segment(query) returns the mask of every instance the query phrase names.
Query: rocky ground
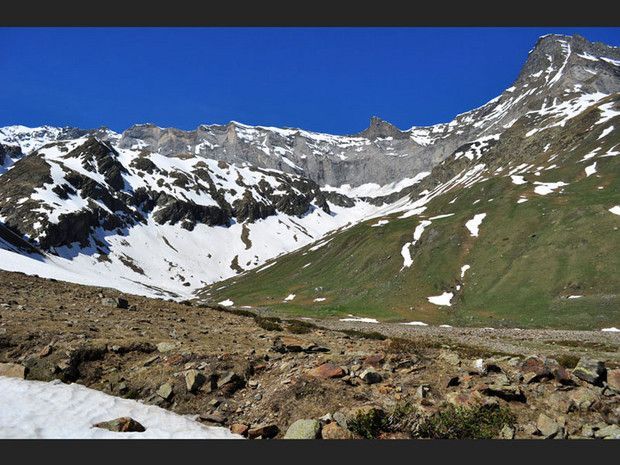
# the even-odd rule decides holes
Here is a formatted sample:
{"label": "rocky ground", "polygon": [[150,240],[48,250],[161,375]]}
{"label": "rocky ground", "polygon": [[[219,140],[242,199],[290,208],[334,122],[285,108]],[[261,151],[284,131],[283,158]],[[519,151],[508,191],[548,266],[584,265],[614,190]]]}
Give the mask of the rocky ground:
{"label": "rocky ground", "polygon": [[193,415],[209,425],[224,425],[249,438],[451,438],[474,437],[521,438],[620,438],[620,334],[566,331],[532,331],[415,327],[322,321],[282,320],[254,315],[247,310],[215,308],[119,294],[113,290],[83,286],[0,271],[0,376],[16,376],[28,379],[73,381],[118,396],[138,399],[179,413]]}

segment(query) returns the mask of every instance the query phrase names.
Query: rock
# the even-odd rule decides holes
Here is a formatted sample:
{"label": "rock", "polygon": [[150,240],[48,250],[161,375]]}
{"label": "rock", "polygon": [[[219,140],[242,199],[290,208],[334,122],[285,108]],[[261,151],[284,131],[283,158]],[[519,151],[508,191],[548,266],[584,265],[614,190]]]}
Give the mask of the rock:
{"label": "rock", "polygon": [[158,351],[162,353],[169,352],[173,350],[177,347],[176,343],[170,342],[161,342],[156,345]]}
{"label": "rock", "polygon": [[604,362],[587,358],[581,358],[576,367],[572,370],[573,375],[582,380],[595,385],[601,385],[607,371],[606,370]]}
{"label": "rock", "polygon": [[427,398],[430,393],[430,386],[428,385],[424,384],[417,387],[415,394],[416,399],[422,399]]}
{"label": "rock", "polygon": [[619,393],[620,393],[620,369],[613,369],[607,371],[607,384],[609,388]]}
{"label": "rock", "polygon": [[248,434],[249,426],[243,423],[235,423],[231,425],[230,429],[233,434],[237,434],[245,437]]}
{"label": "rock", "polygon": [[486,364],[483,359],[480,358],[473,361],[472,366],[473,373],[475,373],[481,375],[485,375],[487,372],[487,368]]}
{"label": "rock", "polygon": [[484,403],[484,399],[479,391],[471,390],[460,392],[451,392],[446,395],[446,401],[450,404],[456,407],[470,407],[480,405]]}
{"label": "rock", "polygon": [[188,391],[194,393],[206,382],[206,378],[199,370],[191,369],[185,372],[185,378],[186,386]]}
{"label": "rock", "polygon": [[522,390],[517,386],[501,384],[492,384],[481,388],[481,392],[485,395],[493,397],[497,397],[504,400],[509,401],[526,402],[526,398]]}
{"label": "rock", "polygon": [[458,376],[454,376],[449,379],[446,385],[448,387],[453,387],[458,386],[461,384]]}
{"label": "rock", "polygon": [[217,382],[217,386],[221,393],[225,396],[231,396],[238,390],[245,386],[245,381],[243,377],[232,371],[229,371],[220,376]]}
{"label": "rock", "polygon": [[594,429],[592,425],[586,424],[582,426],[581,432],[581,436],[587,438],[593,438],[594,436]]}
{"label": "rock", "polygon": [[253,439],[259,438],[266,439],[270,439],[275,437],[279,433],[279,429],[277,425],[273,424],[262,424],[264,425],[259,425],[248,429],[247,436],[248,438]]}
{"label": "rock", "polygon": [[550,439],[556,437],[560,432],[560,425],[554,420],[542,412],[538,417],[536,427],[540,434],[544,437]]}
{"label": "rock", "polygon": [[0,376],[10,377],[14,378],[25,379],[26,373],[26,367],[20,364],[12,363],[0,363]]}
{"label": "rock", "polygon": [[382,378],[381,374],[380,374],[373,369],[371,368],[367,368],[360,373],[359,377],[363,380],[368,384],[373,384],[381,382],[383,378]]}
{"label": "rock", "polygon": [[605,427],[594,432],[594,436],[597,438],[610,439],[620,439],[620,426],[616,425],[609,425]]}
{"label": "rock", "polygon": [[163,383],[158,389],[156,393],[158,396],[165,400],[168,400],[172,397],[173,393],[173,388],[171,384],[169,383]]}
{"label": "rock", "polygon": [[47,344],[37,355],[38,357],[43,358],[49,356],[53,351],[53,347],[51,344]]}
{"label": "rock", "polygon": [[344,429],[348,429],[348,427],[347,416],[342,412],[338,411],[333,414],[333,419],[338,425]]}
{"label": "rock", "polygon": [[308,353],[323,352],[329,352],[328,348],[321,347],[312,342],[305,341],[301,339],[288,336],[280,336],[275,339],[272,349],[276,352],[281,353],[293,352],[291,353],[302,352]]}
{"label": "rock", "polygon": [[291,424],[285,434],[283,438],[286,439],[316,439],[321,429],[321,426],[319,421],[312,419],[300,419]]}
{"label": "rock", "polygon": [[511,427],[508,425],[504,425],[501,431],[500,432],[500,438],[503,439],[514,439],[515,435],[515,429]]}
{"label": "rock", "polygon": [[218,424],[223,424],[226,422],[226,418],[222,415],[217,413],[213,413],[211,414],[202,414],[199,416],[200,420],[207,422]]}
{"label": "rock", "polygon": [[121,309],[126,309],[129,307],[129,303],[126,299],[122,298],[103,298],[102,297],[101,302],[102,305]]}
{"label": "rock", "polygon": [[592,390],[586,387],[580,387],[569,392],[568,396],[569,400],[569,404],[568,411],[580,411],[584,412],[589,410],[593,404],[599,400],[599,395]]}
{"label": "rock", "polygon": [[376,368],[381,366],[383,362],[385,359],[384,355],[380,354],[375,354],[377,355],[372,355],[368,356],[363,359],[363,366],[371,366]]}
{"label": "rock", "polygon": [[144,426],[135,420],[129,417],[122,417],[112,420],[98,423],[92,426],[103,429],[115,432],[143,432],[146,430]]}
{"label": "rock", "polygon": [[340,367],[332,363],[328,362],[321,365],[312,369],[307,371],[307,374],[312,377],[317,378],[323,379],[338,378],[345,376],[345,371]]}
{"label": "rock", "polygon": [[457,353],[451,351],[445,350],[441,350],[439,354],[439,359],[440,359],[449,364],[455,366],[459,366],[461,362],[459,357]]}
{"label": "rock", "polygon": [[354,439],[357,437],[352,432],[335,422],[331,422],[323,426],[321,433],[322,439],[329,440],[341,440]]}

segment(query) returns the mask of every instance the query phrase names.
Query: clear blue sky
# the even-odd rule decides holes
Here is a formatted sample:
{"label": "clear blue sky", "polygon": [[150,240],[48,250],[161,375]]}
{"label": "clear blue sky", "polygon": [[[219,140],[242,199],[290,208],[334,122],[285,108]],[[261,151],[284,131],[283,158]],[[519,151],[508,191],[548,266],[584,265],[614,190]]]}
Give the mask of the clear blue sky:
{"label": "clear blue sky", "polygon": [[77,126],[85,128],[107,126],[119,132],[136,123],[148,122],[190,130],[202,123],[224,123],[234,120],[250,124],[296,127],[339,134],[355,133],[367,127],[369,116],[378,115],[401,128],[449,121],[457,114],[484,104],[511,84],[538,37],[546,33],[581,34],[588,39],[620,46],[620,28],[197,28],[0,28],[0,126],[12,124]]}

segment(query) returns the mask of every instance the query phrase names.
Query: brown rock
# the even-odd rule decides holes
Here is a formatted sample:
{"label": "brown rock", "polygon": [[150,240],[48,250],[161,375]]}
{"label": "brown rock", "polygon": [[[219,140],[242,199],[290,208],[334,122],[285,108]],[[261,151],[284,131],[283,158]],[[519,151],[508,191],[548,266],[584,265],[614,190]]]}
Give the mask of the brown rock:
{"label": "brown rock", "polygon": [[483,396],[481,395],[479,391],[473,390],[471,391],[455,392],[451,392],[446,395],[446,400],[448,403],[457,407],[469,407],[483,404],[484,402]]}
{"label": "brown rock", "polygon": [[104,429],[115,432],[145,432],[145,427],[141,424],[135,420],[129,417],[122,417],[112,420],[98,423],[92,426],[99,428]]}
{"label": "brown rock", "polygon": [[261,438],[264,439],[270,439],[275,437],[279,433],[279,429],[277,425],[273,424],[266,424],[262,425],[258,425],[248,429],[247,433],[247,437],[251,439]]}
{"label": "brown rock", "polygon": [[241,423],[236,423],[231,425],[230,429],[233,434],[237,434],[243,436],[247,436],[249,428],[249,426],[245,424]]}
{"label": "brown rock", "polygon": [[613,390],[617,392],[620,392],[620,369],[613,369],[607,371],[607,383],[609,387]]}
{"label": "brown rock", "polygon": [[323,426],[321,434],[323,439],[330,440],[341,440],[354,439],[357,437],[350,431],[340,426],[335,422],[333,422]]}
{"label": "brown rock", "polygon": [[26,368],[22,365],[13,363],[0,363],[0,376],[10,377],[22,379],[25,379],[26,372]]}
{"label": "brown rock", "polygon": [[371,355],[364,358],[362,362],[364,366],[369,366],[378,367],[382,365],[385,359],[384,355],[380,354],[375,354],[377,355]]}
{"label": "brown rock", "polygon": [[328,362],[321,365],[312,369],[307,371],[307,374],[312,377],[323,379],[336,378],[340,378],[346,375],[344,370],[340,367],[332,363]]}

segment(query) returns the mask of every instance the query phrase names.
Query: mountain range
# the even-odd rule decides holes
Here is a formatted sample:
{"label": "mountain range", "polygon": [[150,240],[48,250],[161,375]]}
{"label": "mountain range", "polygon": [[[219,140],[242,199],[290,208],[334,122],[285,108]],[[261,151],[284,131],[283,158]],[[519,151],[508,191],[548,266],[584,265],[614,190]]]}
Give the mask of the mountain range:
{"label": "mountain range", "polygon": [[298,129],[249,126],[234,121],[226,125],[202,125],[192,132],[140,123],[119,134],[106,128],[91,129],[11,126],[0,128],[0,268],[57,279],[116,288],[125,292],[176,299],[196,298],[224,305],[267,307],[279,313],[405,321],[415,324],[588,328],[620,325],[620,190],[618,186],[620,135],[620,48],[590,42],[579,36],[545,35],[538,40],[513,84],[495,99],[446,123],[402,130],[374,116],[366,130],[347,136],[323,134]]}

